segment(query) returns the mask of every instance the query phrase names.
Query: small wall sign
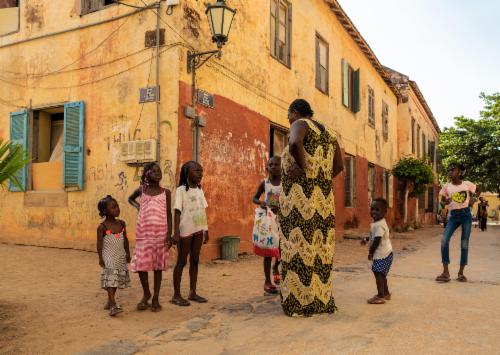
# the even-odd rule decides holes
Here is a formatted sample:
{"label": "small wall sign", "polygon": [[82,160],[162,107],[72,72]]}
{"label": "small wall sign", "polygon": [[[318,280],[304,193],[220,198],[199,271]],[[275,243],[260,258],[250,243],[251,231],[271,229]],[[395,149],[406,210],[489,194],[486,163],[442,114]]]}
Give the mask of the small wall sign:
{"label": "small wall sign", "polygon": [[214,108],[214,96],[211,94],[207,92],[202,90],[198,90],[198,96],[197,94],[198,102],[198,103],[202,105],[207,107]]}
{"label": "small wall sign", "polygon": [[140,88],[140,103],[151,102],[153,102],[157,100],[157,96],[159,99],[159,87],[147,87],[145,88]]}

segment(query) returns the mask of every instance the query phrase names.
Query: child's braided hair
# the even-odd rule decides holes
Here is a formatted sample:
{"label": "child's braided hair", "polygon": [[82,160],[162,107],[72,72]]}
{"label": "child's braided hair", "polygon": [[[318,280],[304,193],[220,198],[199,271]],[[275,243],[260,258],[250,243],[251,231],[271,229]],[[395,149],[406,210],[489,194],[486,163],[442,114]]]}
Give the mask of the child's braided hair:
{"label": "child's braided hair", "polygon": [[[187,191],[189,190],[188,177],[190,167],[195,166],[201,166],[200,164],[194,161],[188,161],[182,165],[180,173],[179,186],[185,186]],[[201,188],[201,185],[198,185],[198,188]]]}
{"label": "child's braided hair", "polygon": [[99,212],[99,216],[101,217],[105,217],[106,215],[106,210],[108,203],[114,200],[115,200],[111,195],[107,195],[107,196],[98,201],[97,207]]}
{"label": "child's braided hair", "polygon": [[143,189],[143,191],[147,190],[150,184],[150,176],[152,168],[157,164],[156,162],[152,162],[147,164],[146,164],[143,169],[143,172],[141,177],[141,181],[140,183]]}

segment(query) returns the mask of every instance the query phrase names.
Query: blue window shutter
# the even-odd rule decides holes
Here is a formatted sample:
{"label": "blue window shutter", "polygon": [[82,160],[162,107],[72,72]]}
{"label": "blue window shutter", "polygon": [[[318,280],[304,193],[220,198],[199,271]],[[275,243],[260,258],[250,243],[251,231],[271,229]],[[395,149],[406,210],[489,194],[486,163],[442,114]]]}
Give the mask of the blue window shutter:
{"label": "blue window shutter", "polygon": [[84,102],[76,102],[68,103],[64,105],[64,145],[63,168],[63,185],[65,190],[83,190],[84,152]]}
{"label": "blue window shutter", "polygon": [[360,111],[360,69],[359,69],[353,72],[353,112],[356,113]]}
{"label": "blue window shutter", "polygon": [[[17,144],[22,145],[24,149],[28,149],[28,112],[27,108],[17,112],[10,113],[10,141]],[[9,191],[26,191],[27,173],[27,167],[26,165],[17,172],[14,176],[20,184],[23,190],[20,190],[18,186],[12,182],[12,179],[9,183]]]}

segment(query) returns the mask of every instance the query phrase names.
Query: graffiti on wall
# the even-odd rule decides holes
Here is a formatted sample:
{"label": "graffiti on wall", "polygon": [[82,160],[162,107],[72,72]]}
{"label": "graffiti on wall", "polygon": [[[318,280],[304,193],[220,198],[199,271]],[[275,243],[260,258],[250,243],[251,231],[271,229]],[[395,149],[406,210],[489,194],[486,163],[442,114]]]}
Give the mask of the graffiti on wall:
{"label": "graffiti on wall", "polygon": [[114,186],[118,188],[118,190],[123,191],[127,189],[128,185],[126,173],[122,171],[118,175],[118,183]]}

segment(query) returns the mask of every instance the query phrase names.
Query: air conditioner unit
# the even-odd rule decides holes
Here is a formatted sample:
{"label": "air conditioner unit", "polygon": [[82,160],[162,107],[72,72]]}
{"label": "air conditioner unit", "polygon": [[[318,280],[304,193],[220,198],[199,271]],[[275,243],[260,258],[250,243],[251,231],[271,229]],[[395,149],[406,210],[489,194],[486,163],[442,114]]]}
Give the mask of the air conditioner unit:
{"label": "air conditioner unit", "polygon": [[147,140],[142,140],[132,141],[126,142],[121,144],[121,158],[120,160],[126,163],[143,163],[152,162],[156,161],[156,155],[157,147],[155,139],[151,139]]}

